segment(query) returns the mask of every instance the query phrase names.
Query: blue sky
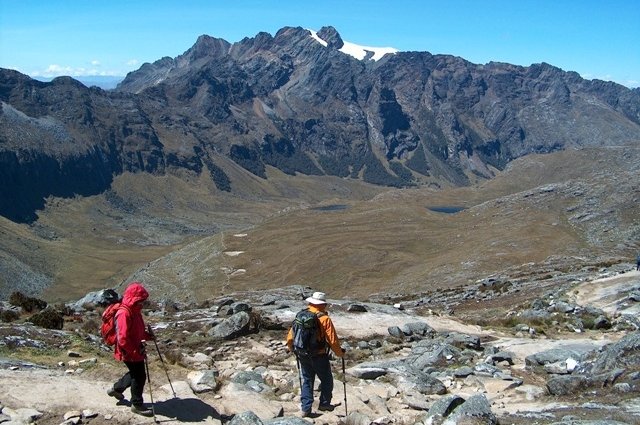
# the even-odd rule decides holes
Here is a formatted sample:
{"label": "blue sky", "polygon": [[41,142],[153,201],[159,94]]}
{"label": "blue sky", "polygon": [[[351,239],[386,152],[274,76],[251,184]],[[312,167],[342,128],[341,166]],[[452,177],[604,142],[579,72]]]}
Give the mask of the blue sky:
{"label": "blue sky", "polygon": [[80,75],[123,75],[138,68],[145,62],[152,62],[165,56],[176,57],[192,46],[199,35],[204,34],[235,42],[263,31],[274,34],[283,26],[299,26],[315,30],[327,25],[333,25],[346,41],[373,47],[393,47],[402,51],[414,50],[459,56],[475,63],[497,61],[527,66],[533,63],[546,62],[566,70],[579,72],[584,78],[610,80],[631,87],[640,87],[640,0],[331,0],[327,1],[281,0],[264,1],[252,0],[0,0],[0,67],[16,69],[31,76]]}

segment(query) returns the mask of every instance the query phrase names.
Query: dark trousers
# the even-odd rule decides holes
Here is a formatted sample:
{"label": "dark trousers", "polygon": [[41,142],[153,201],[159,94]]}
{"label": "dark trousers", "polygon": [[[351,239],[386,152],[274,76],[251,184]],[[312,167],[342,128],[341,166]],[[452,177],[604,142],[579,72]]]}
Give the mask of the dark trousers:
{"label": "dark trousers", "polygon": [[312,411],[314,382],[317,375],[320,380],[320,394],[319,405],[331,405],[333,386],[333,378],[328,354],[306,358],[298,358],[302,378],[301,399],[301,411],[308,412]]}
{"label": "dark trousers", "polygon": [[130,386],[131,396],[130,400],[132,405],[139,406],[143,405],[143,391],[146,379],[145,365],[144,361],[138,362],[124,362],[128,369],[128,372],[113,385],[113,389],[118,392],[122,393]]}

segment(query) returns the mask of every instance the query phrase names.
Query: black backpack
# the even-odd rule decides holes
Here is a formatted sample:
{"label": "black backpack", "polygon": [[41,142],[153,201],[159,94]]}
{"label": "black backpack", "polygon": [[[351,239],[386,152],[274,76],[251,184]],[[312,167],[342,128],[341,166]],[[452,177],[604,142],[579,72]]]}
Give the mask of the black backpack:
{"label": "black backpack", "polygon": [[292,325],[293,333],[293,352],[299,357],[309,357],[316,354],[322,349],[327,349],[324,340],[319,340],[320,331],[319,316],[323,313],[314,313],[307,309],[303,309],[297,313]]}

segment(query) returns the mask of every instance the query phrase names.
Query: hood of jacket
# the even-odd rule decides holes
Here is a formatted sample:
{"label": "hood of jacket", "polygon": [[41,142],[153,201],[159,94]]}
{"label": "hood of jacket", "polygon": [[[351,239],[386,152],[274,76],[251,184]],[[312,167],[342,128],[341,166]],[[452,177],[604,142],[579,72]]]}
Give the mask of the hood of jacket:
{"label": "hood of jacket", "polygon": [[138,302],[145,301],[149,295],[147,291],[140,282],[133,282],[125,289],[122,300],[122,304],[128,307],[132,307]]}

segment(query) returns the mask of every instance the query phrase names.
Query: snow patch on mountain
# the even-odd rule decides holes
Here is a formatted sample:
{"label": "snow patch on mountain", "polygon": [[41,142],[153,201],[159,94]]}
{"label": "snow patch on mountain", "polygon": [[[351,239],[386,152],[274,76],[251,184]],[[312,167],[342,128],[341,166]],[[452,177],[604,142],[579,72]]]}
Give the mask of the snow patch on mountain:
{"label": "snow patch on mountain", "polygon": [[[391,47],[375,47],[363,46],[350,42],[344,41],[344,46],[338,50],[344,53],[354,57],[359,60],[363,60],[369,56],[368,58],[376,61],[382,58],[385,54],[390,53],[394,54],[399,50]],[[316,31],[308,30],[313,38],[321,44],[326,47],[327,43],[318,36]]]}

